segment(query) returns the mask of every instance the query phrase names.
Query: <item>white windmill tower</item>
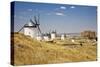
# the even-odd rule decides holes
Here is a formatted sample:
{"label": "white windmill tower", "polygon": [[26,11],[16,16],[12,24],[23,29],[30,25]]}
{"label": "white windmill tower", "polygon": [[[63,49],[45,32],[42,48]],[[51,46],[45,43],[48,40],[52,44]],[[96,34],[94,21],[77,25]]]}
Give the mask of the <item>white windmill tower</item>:
{"label": "white windmill tower", "polygon": [[51,34],[51,40],[54,40],[56,37],[56,31],[52,31]]}
{"label": "white windmill tower", "polygon": [[36,36],[40,34],[39,33],[41,34],[41,31],[39,25],[40,25],[39,22],[39,14],[38,17],[34,16],[34,22],[31,18],[29,23],[24,25],[18,32],[20,32],[23,28],[24,30],[24,35],[27,35],[33,38],[34,38],[38,37]]}
{"label": "white windmill tower", "polygon": [[61,40],[65,40],[66,36],[67,35],[63,34],[61,36]]}

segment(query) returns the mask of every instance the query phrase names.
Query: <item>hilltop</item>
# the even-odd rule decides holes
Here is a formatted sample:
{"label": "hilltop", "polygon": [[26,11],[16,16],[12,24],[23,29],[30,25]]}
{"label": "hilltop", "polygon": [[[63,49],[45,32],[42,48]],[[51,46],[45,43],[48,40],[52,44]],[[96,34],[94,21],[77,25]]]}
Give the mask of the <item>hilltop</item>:
{"label": "hilltop", "polygon": [[[36,40],[31,38],[31,37],[23,35],[25,34],[19,33],[12,33],[11,40],[11,47],[15,49],[13,49],[14,51],[14,56],[12,56],[12,61],[13,65],[22,65],[37,64],[42,64],[61,63],[70,62],[89,61],[95,61],[97,56],[96,51],[97,48],[96,45],[92,45],[92,43],[91,42],[87,43],[87,42],[82,45],[84,46],[77,45],[73,45],[75,46],[68,44],[70,45],[62,45],[62,43],[65,43],[61,41],[61,44],[59,40],[59,42],[51,42],[39,41]],[[67,42],[66,40],[65,42]],[[13,60],[14,58],[14,62]]]}

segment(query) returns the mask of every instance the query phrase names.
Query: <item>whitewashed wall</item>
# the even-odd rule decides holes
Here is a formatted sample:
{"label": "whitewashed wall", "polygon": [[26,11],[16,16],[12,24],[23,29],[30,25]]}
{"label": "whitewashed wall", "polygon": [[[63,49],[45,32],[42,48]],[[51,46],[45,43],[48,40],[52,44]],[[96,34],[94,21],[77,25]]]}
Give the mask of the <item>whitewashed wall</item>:
{"label": "whitewashed wall", "polygon": [[29,36],[33,38],[36,38],[38,33],[36,28],[31,28],[25,27],[24,30],[24,34]]}
{"label": "whitewashed wall", "polygon": [[56,38],[56,34],[55,33],[51,33],[51,40],[55,39]]}

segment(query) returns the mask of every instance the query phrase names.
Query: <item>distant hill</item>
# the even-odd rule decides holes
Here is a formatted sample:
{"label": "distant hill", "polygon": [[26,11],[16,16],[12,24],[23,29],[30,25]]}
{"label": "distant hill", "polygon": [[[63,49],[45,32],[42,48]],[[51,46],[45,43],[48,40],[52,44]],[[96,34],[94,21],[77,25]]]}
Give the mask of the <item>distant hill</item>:
{"label": "distant hill", "polygon": [[71,47],[65,46],[67,47],[54,43],[42,42],[36,41],[38,40],[33,39],[30,37],[26,36],[21,33],[12,33],[11,40],[12,44],[11,42],[11,47],[14,48],[12,52],[12,61],[13,65],[20,65],[35,64],[39,64],[58,63],[68,62],[77,61],[85,61],[96,60],[96,46],[86,46],[88,45],[81,47],[82,46],[75,47]]}

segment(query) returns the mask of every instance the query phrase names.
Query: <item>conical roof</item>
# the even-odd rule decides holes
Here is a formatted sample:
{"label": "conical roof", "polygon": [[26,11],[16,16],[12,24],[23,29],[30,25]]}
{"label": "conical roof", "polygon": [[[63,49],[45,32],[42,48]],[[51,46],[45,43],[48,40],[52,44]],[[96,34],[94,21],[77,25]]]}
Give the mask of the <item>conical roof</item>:
{"label": "conical roof", "polygon": [[29,21],[26,25],[25,23],[25,27],[36,27],[34,23],[30,22]]}
{"label": "conical roof", "polygon": [[34,26],[34,25],[31,21],[30,23],[29,21],[28,26]]}

